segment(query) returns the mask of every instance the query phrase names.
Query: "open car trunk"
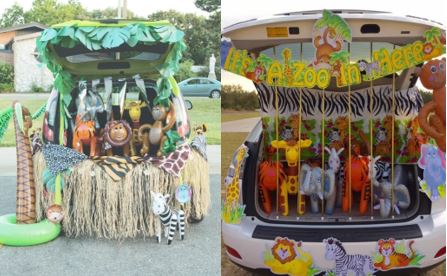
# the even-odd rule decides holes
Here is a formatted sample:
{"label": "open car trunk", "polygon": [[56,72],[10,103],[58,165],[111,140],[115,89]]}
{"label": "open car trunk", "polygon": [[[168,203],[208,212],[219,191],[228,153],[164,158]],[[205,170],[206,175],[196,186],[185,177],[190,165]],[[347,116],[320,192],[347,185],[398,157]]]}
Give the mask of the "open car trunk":
{"label": "open car trunk", "polygon": [[[419,191],[418,184],[419,171],[417,164],[420,142],[423,136],[417,126],[417,115],[423,101],[416,87],[408,89],[392,91],[392,85],[382,85],[350,91],[350,100],[348,93],[302,88],[273,87],[262,83],[256,83],[260,103],[262,122],[262,133],[259,139],[256,166],[256,176],[254,194],[256,214],[263,220],[274,222],[293,223],[328,223],[397,222],[414,218],[419,212],[422,201],[426,200],[426,196]],[[295,147],[294,142],[287,142],[300,139],[311,144]],[[364,160],[364,167],[356,162],[356,153],[360,153],[359,160]],[[393,94],[395,98],[394,115],[392,100]],[[329,171],[330,167],[335,168],[335,174]],[[353,160],[351,169],[348,160]],[[322,177],[321,170],[327,171]],[[352,177],[350,182],[348,177],[350,172]],[[279,97],[276,104],[276,92]],[[338,162],[338,169],[333,165]],[[352,106],[349,111],[349,100]],[[353,150],[348,152],[350,146]],[[275,162],[279,159],[279,165]]]}

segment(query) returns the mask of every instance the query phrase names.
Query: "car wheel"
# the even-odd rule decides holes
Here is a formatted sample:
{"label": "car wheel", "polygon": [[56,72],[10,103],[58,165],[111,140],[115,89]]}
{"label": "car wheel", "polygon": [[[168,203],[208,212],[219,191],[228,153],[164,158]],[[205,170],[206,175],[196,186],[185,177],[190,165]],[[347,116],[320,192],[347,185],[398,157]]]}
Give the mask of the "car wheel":
{"label": "car wheel", "polygon": [[210,98],[217,99],[219,99],[221,95],[220,93],[221,92],[217,90],[213,90],[212,92],[211,90],[210,97]]}
{"label": "car wheel", "polygon": [[193,105],[191,101],[189,100],[184,100],[185,106],[187,109],[187,110],[191,110],[193,107]]}

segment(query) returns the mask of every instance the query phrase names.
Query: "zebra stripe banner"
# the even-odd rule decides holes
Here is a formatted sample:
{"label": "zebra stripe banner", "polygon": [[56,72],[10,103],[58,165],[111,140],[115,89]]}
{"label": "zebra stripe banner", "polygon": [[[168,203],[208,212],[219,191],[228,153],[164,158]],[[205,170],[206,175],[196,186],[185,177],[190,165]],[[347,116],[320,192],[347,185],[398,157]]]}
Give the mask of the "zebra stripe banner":
{"label": "zebra stripe banner", "polygon": [[[278,107],[280,115],[285,116],[299,113],[299,105],[300,93],[302,93],[302,112],[303,120],[316,119],[321,119],[323,116],[322,105],[323,107],[323,93],[325,93],[325,119],[336,119],[337,117],[349,115],[348,97],[348,93],[345,93],[304,88],[272,87],[263,82],[255,84],[258,93],[261,113],[261,117],[270,116],[275,116],[275,89],[278,89]],[[372,88],[373,113],[370,112],[370,88],[351,91],[351,116],[352,120],[363,120],[372,116],[373,119],[382,119],[386,116],[392,114],[392,86],[388,85],[376,86]],[[409,89],[394,92],[395,98],[395,111],[396,119],[416,117],[423,104],[423,100],[417,88],[414,87]]]}

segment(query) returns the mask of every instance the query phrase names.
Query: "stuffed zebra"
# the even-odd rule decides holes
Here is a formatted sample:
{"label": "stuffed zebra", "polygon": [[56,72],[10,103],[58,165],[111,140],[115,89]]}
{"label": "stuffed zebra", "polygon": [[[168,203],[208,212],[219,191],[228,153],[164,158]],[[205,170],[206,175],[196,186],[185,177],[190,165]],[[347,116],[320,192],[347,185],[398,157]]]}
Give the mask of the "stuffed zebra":
{"label": "stuffed zebra", "polygon": [[350,271],[354,272],[356,276],[362,276],[371,275],[374,273],[374,269],[372,260],[370,256],[357,254],[355,255],[351,255],[347,254],[341,242],[335,238],[330,238],[322,240],[325,245],[325,258],[328,260],[335,260],[335,275],[340,276],[347,276]]}
{"label": "stuffed zebra", "polygon": [[[179,236],[182,241],[184,239],[185,227],[185,215],[184,211],[180,210],[177,211],[170,208],[167,201],[170,196],[169,194],[165,195],[159,193],[155,193],[151,191],[152,209],[153,213],[157,216],[159,216],[161,222],[164,227],[164,235],[167,240],[168,245],[170,245],[174,237],[177,226],[179,230]],[[162,242],[161,241],[161,228],[157,228],[157,235],[156,233],[158,243]]]}
{"label": "stuffed zebra", "polygon": [[390,177],[391,171],[391,166],[389,162],[380,161],[381,156],[376,156],[371,162],[370,166],[371,166],[372,173],[373,179],[373,183],[377,185],[377,183],[384,179],[388,179]]}

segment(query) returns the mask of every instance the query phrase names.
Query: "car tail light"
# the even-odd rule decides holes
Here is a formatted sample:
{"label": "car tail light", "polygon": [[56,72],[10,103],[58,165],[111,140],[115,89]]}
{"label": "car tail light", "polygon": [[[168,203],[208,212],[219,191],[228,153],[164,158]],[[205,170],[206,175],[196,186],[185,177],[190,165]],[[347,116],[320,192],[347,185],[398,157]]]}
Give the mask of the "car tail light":
{"label": "car tail light", "polygon": [[227,245],[225,245],[227,253],[232,256],[242,260],[242,258],[238,252],[233,248]]}
{"label": "car tail light", "polygon": [[434,258],[437,258],[442,256],[446,254],[446,246],[443,247],[439,250],[438,251],[435,255]]}

